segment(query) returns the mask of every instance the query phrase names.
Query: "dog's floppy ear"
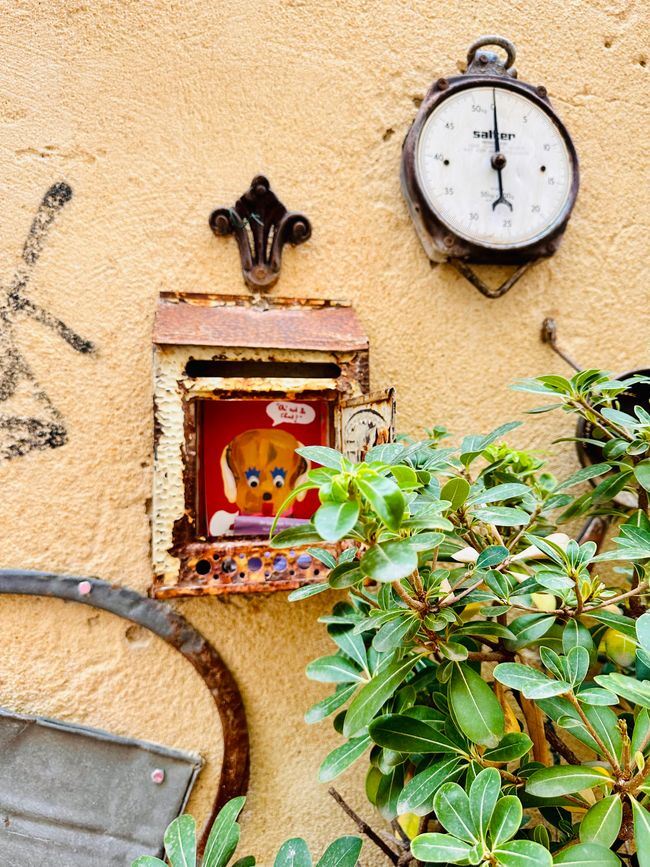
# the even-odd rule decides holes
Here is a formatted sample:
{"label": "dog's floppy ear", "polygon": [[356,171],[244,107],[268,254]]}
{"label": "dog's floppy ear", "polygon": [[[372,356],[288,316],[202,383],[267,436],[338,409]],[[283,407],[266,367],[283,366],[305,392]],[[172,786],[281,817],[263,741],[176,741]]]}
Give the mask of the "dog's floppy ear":
{"label": "dog's floppy ear", "polygon": [[221,457],[220,466],[223,481],[224,493],[228,501],[232,503],[236,502],[237,496],[237,484],[230,463],[230,457],[231,445],[229,444],[224,447]]}
{"label": "dog's floppy ear", "polygon": [[[307,474],[311,466],[310,462],[300,455],[295,455],[298,459],[298,472],[299,474],[295,481],[294,488],[307,481]],[[305,498],[307,491],[300,493],[296,498],[299,503]],[[298,442],[298,447],[303,447],[302,443]]]}

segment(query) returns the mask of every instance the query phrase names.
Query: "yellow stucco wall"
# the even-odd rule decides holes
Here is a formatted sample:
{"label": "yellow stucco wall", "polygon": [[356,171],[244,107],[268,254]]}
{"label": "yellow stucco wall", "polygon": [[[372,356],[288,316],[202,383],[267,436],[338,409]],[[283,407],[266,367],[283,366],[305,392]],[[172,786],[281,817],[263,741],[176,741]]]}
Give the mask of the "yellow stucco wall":
{"label": "yellow stucco wall", "polygon": [[[1,284],[9,285],[37,203],[53,181],[66,180],[74,194],[53,227],[28,295],[99,347],[95,356],[76,353],[53,332],[26,318],[15,321],[15,343],[62,417],[70,438],[63,448],[33,452],[0,465],[0,565],[98,576],[145,592],[150,582],[149,528],[152,452],[150,324],[159,290],[243,292],[235,243],[215,240],[206,226],[212,208],[234,202],[257,172],[266,173],[285,204],[308,214],[315,228],[311,242],[287,253],[278,293],[347,298],[354,303],[372,341],[372,386],[398,388],[400,429],[418,431],[435,422],[475,433],[522,413],[529,401],[506,388],[518,376],[565,368],[537,339],[542,318],[556,316],[564,344],[582,361],[621,370],[649,364],[646,261],[648,257],[649,12],[644,0],[554,0],[431,3],[427,0],[211,0],[207,1],[13,0],[2,8],[0,80]],[[473,38],[499,31],[517,43],[520,77],[545,86],[576,141],[583,187],[562,248],[552,260],[541,263],[503,300],[487,301],[445,265],[431,270],[410,224],[399,188],[400,145],[423,94],[434,78],[454,71]],[[200,679],[175,652],[114,618],[71,604],[0,598],[0,706],[61,717],[200,752],[208,761],[189,808],[202,819],[217,781],[220,750],[216,714]],[[243,822],[246,845],[266,864],[282,839],[303,832],[315,849],[351,827],[315,779],[320,760],[338,741],[328,726],[307,728],[301,713],[325,691],[302,676],[305,662],[330,648],[315,618],[333,602],[326,596],[290,607],[281,593],[268,598],[182,601],[178,606],[220,650],[239,681],[247,706],[252,744],[250,799]],[[533,447],[570,432],[561,416],[533,417],[514,441]],[[352,770],[338,786],[367,815],[360,770]],[[576,462],[567,444],[556,448],[553,466],[569,470]],[[0,315],[5,353],[9,332]]]}

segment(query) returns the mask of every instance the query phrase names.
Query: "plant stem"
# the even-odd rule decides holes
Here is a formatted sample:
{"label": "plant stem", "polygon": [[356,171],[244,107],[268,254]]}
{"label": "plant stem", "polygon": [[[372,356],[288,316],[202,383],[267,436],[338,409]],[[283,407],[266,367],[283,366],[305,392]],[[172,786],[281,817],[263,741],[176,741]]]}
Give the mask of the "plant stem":
{"label": "plant stem", "polygon": [[397,865],[399,858],[399,854],[392,850],[384,840],[349,806],[338,792],[332,787],[327,791],[344,811],[356,824],[360,831],[364,834],[384,852],[393,864]]}
{"label": "plant stem", "polygon": [[483,579],[480,580],[464,590],[464,591],[456,596],[454,595],[443,600],[439,605],[439,609],[447,607],[450,605],[454,604],[471,593],[474,590],[483,583]]}
{"label": "plant stem", "polygon": [[550,720],[544,721],[544,729],[547,741],[553,750],[561,756],[570,764],[575,765],[579,765],[580,761],[575,754],[570,748],[559,736]]}
{"label": "plant stem", "polygon": [[648,583],[644,581],[631,590],[627,592],[600,602],[596,605],[585,608],[582,613],[586,614],[612,604],[615,604],[628,598],[639,595],[645,591],[648,587]]}
{"label": "plant stem", "polygon": [[471,661],[484,661],[489,662],[493,661],[497,662],[512,661],[514,654],[506,652],[494,651],[485,652],[481,651],[469,651],[467,658]]}
{"label": "plant stem", "polygon": [[417,568],[412,574],[411,578],[412,584],[420,601],[423,601],[425,597],[424,587]]}
{"label": "plant stem", "polygon": [[398,595],[405,603],[408,607],[420,614],[428,612],[428,607],[426,603],[423,603],[415,599],[405,590],[400,581],[392,581],[392,586]]}
{"label": "plant stem", "polygon": [[593,726],[584,712],[578,700],[572,690],[565,694],[578,713],[585,727],[596,742],[617,776],[621,776],[623,773],[615,756],[612,755]]}

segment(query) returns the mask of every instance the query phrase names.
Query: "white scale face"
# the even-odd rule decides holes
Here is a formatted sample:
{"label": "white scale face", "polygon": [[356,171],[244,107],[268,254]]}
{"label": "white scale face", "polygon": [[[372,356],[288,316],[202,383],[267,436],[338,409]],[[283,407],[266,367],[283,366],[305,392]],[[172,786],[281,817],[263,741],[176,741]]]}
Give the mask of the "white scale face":
{"label": "white scale face", "polygon": [[477,85],[463,90],[443,100],[426,121],[421,132],[416,153],[416,170],[420,185],[434,213],[460,237],[483,246],[498,248],[524,246],[546,236],[562,216],[571,193],[573,174],[571,159],[562,134],[545,111],[521,94],[504,88]]}

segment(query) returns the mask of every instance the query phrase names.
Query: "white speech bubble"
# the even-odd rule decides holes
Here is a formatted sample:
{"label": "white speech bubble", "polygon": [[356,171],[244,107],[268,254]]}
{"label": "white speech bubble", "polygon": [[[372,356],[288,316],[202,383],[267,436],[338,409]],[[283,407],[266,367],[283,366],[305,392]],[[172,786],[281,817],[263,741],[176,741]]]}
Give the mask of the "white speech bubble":
{"label": "white speech bubble", "polygon": [[274,401],[266,406],[266,412],[273,422],[273,427],[283,424],[310,424],[315,418],[316,413],[313,407],[308,404],[288,401]]}

